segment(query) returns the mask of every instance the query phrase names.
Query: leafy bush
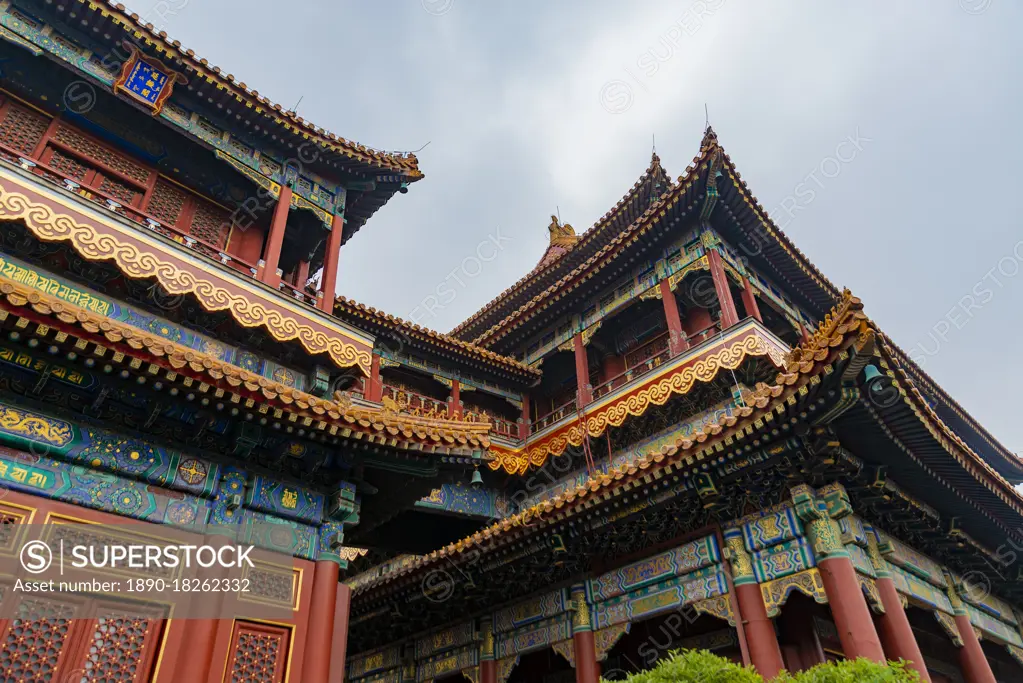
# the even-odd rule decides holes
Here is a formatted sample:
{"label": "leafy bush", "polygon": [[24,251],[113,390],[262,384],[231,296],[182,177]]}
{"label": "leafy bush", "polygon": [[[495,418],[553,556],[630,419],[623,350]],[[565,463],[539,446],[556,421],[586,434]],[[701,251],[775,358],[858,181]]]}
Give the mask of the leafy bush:
{"label": "leafy bush", "polygon": [[684,650],[680,652],[671,652],[667,659],[662,659],[654,669],[632,675],[625,681],[634,683],[763,683],[763,678],[751,667],[743,667],[727,659],[703,650]]}
{"label": "leafy bush", "polygon": [[[673,652],[652,670],[631,675],[625,683],[763,683],[765,679],[751,667],[743,667],[727,659],[703,650],[685,650],[680,652]],[[904,661],[881,664],[862,658],[857,660],[825,663],[796,674],[785,672],[773,680],[777,683],[919,683],[919,676],[915,671],[906,667]]]}
{"label": "leafy bush", "polygon": [[775,680],[779,683],[914,683],[920,680],[917,672],[907,667],[904,661],[881,664],[861,658],[851,661],[831,662],[820,664],[800,673],[791,675],[786,672]]}

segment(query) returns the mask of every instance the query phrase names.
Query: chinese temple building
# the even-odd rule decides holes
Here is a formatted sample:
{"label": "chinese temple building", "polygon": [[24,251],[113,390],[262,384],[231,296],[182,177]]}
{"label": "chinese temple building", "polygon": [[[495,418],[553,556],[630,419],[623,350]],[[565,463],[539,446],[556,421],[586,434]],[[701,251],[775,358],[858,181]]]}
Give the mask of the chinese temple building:
{"label": "chinese temple building", "polygon": [[117,4],[96,0],[3,0],[0,7],[0,565],[17,555],[28,525],[45,525],[48,542],[106,543],[112,533],[164,541],[185,532],[212,544],[250,544],[263,552],[243,574],[250,587],[220,614],[188,617],[176,603],[118,593],[24,593],[0,570],[0,681],[306,683],[595,682],[650,668],[668,650],[702,647],[755,667],[767,678],[837,658],[905,659],[931,683],[1023,681],[1023,495],[1023,464],[935,383],[867,315],[861,300],[833,285],[771,221],[708,126],[692,163],[675,179],[656,155],[618,204],[584,233],[552,216],[549,247],[529,273],[448,334],[436,333],[338,295],[338,254],[380,207],[423,177],[414,154],[377,151],[323,130],[269,100]]}

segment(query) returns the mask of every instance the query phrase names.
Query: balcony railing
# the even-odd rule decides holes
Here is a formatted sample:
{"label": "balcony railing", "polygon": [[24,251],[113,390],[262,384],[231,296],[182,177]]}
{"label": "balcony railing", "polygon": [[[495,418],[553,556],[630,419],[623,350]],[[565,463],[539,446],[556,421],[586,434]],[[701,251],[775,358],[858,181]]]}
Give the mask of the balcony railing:
{"label": "balcony railing", "polygon": [[307,288],[300,286],[295,286],[287,282],[283,281],[279,284],[279,288],[286,296],[290,296],[297,300],[314,306],[317,305],[317,295],[311,292]]}
{"label": "balcony railing", "polygon": [[465,411],[464,416],[466,420],[476,422],[489,422],[491,425],[491,432],[505,436],[513,439],[518,439],[518,427],[517,423],[492,414],[485,410],[477,410],[472,408]]}
{"label": "balcony railing", "polygon": [[716,335],[720,333],[721,329],[719,323],[715,323],[710,326],[687,336],[687,341],[690,347],[700,344]]}
{"label": "balcony railing", "polygon": [[572,414],[577,411],[576,400],[574,399],[556,408],[543,416],[536,419],[530,426],[530,433],[536,433]]}
{"label": "balcony railing", "polygon": [[[0,118],[16,133],[0,140],[0,158],[73,193],[94,204],[124,217],[143,228],[159,234],[238,272],[254,277],[258,274],[257,265],[227,251],[231,217],[230,210],[159,175],[155,168],[97,140],[65,121],[52,122],[48,117],[9,101],[0,94]],[[313,307],[318,305],[317,293],[311,293],[303,287],[282,283],[279,288],[286,295]],[[50,131],[44,135],[34,133],[37,129]],[[158,214],[172,217],[165,220]]]}
{"label": "balcony railing", "polygon": [[597,399],[626,384],[652,371],[670,358],[668,339],[668,334],[664,333],[627,354],[625,358],[626,370],[596,385],[593,390],[593,398]]}
{"label": "balcony railing", "polygon": [[668,349],[668,333],[665,332],[630,352],[626,354],[625,359],[626,369],[631,369],[659,355]]}
{"label": "balcony railing", "polygon": [[448,407],[446,402],[415,392],[406,387],[384,384],[382,397],[394,401],[398,408],[410,414],[433,418],[446,418],[448,414]]}

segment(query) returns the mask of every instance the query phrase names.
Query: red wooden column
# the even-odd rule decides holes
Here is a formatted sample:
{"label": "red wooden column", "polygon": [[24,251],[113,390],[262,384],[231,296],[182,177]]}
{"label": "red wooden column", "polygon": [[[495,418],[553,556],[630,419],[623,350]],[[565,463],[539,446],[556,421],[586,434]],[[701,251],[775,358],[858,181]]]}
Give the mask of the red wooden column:
{"label": "red wooden column", "polygon": [[304,293],[305,289],[305,284],[309,277],[309,271],[310,265],[309,261],[303,259],[297,264],[294,286]]}
{"label": "red wooden column", "polygon": [[450,393],[448,400],[448,414],[449,418],[461,418],[463,414],[460,397],[460,384],[457,379],[453,379],[452,381]]}
{"label": "red wooden column", "polygon": [[964,614],[955,614],[955,621],[960,633],[963,643],[963,647],[959,649],[959,658],[960,668],[967,683],[997,683],[995,678],[968,616]]}
{"label": "red wooden column", "polygon": [[893,582],[887,562],[882,555],[875,532],[867,528],[868,552],[875,574],[875,581],[885,612],[875,617],[884,652],[888,660],[906,660],[910,667],[917,671],[922,682],[930,683],[931,679],[924,662],[923,656],[908,620],[901,600]]}
{"label": "red wooden column", "polygon": [[332,313],[336,292],[336,286],[344,220],[342,216],[334,215],[331,230],[325,250],[321,287],[324,296],[319,303],[320,309],[327,313]]}
{"label": "red wooden column", "polygon": [[380,402],[382,398],[382,382],[380,372],[380,364],[381,356],[376,350],[371,355],[371,361],[370,376],[367,380],[364,396],[367,401]]}
{"label": "red wooden column", "polygon": [[522,398],[521,418],[518,425],[519,433],[519,438],[524,440],[529,436],[530,408],[530,400],[528,394],[523,393]]}
{"label": "red wooden column", "polygon": [[748,277],[743,277],[743,287],[742,298],[744,307],[748,316],[751,316],[763,323],[763,319],[759,309],[753,289]]}
{"label": "red wooden column", "polygon": [[738,316],[724,269],[720,254],[717,250],[712,248],[708,250],[708,258],[711,275],[721,310],[721,318],[722,330],[738,323]]}
{"label": "red wooden column", "polygon": [[764,678],[768,680],[777,676],[784,666],[775,628],[767,613],[760,587],[754,576],[751,559],[744,545],[740,528],[724,531],[727,556],[730,562],[734,590],[744,630],[751,663]]}
{"label": "red wooden column", "polygon": [[330,683],[331,651],[334,638],[335,616],[338,587],[339,567],[335,561],[327,559],[317,561],[314,572],[310,612],[306,634],[304,662],[302,672],[303,683]]}
{"label": "red wooden column", "polygon": [[600,683],[600,666],[597,660],[596,649],[589,605],[586,600],[585,588],[581,583],[571,587],[571,597],[574,609],[572,621],[576,683]]}
{"label": "red wooden column", "polygon": [[946,572],[945,577],[948,587],[948,596],[955,613],[955,622],[960,634],[963,645],[959,650],[959,659],[960,667],[966,683],[997,683],[992,670],[983,650],[952,577]]}
{"label": "red wooden column", "polygon": [[[175,664],[168,675],[172,675],[174,681],[206,681],[210,675],[218,630],[223,623],[230,629],[231,620],[228,614],[225,619],[209,618],[188,619]],[[207,570],[199,570],[196,576],[203,579],[217,579],[228,572],[215,565]],[[219,547],[232,544],[233,540],[224,536],[213,535],[206,537],[205,543],[213,547]],[[192,608],[204,611],[210,610],[215,614],[219,610],[217,605],[223,605],[223,594],[203,599],[214,601],[218,604]]]}
{"label": "red wooden column", "polygon": [[351,588],[343,583],[338,583],[337,596],[334,609],[334,624],[332,646],[330,655],[331,661],[330,679],[331,683],[340,683],[344,681],[351,597]]}
{"label": "red wooden column", "polygon": [[590,403],[592,399],[591,388],[589,384],[589,369],[587,351],[582,338],[582,332],[575,334],[574,340],[575,362],[577,378],[577,408],[581,408]]}
{"label": "red wooden column", "polygon": [[669,333],[669,351],[672,357],[679,355],[688,348],[688,343],[684,334],[676,300],[668,279],[664,278],[660,282],[659,286]]}
{"label": "red wooden column", "polygon": [[495,655],[495,645],[493,629],[493,618],[488,616],[482,618],[480,631],[481,635],[480,658],[480,683],[497,683],[497,669]]}
{"label": "red wooden column", "polygon": [[792,494],[797,513],[804,523],[817,559],[817,565],[845,656],[850,659],[864,657],[883,664],[886,660],[873,620],[850,557],[843,544],[840,531],[834,517],[842,517],[852,512],[848,497],[842,485],[832,484],[818,490],[819,499],[808,485],[793,487]]}
{"label": "red wooden column", "polygon": [[274,288],[279,286],[281,279],[277,272],[279,264],[280,253],[282,248],[290,206],[292,191],[290,187],[282,186],[278,200],[273,213],[271,224],[262,259],[264,263],[262,272],[261,281]]}

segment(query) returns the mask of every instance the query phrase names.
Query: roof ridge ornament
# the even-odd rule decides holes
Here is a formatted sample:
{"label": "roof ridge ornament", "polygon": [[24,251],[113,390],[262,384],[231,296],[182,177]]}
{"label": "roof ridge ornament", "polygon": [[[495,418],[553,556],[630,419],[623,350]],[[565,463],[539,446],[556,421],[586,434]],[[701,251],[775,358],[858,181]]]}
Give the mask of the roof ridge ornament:
{"label": "roof ridge ornament", "polygon": [[551,246],[559,246],[568,248],[574,245],[579,239],[573,227],[568,223],[562,223],[556,215],[551,215],[551,222],[548,227]]}
{"label": "roof ridge ornament", "polygon": [[713,129],[708,123],[706,127],[700,148],[702,154],[710,149],[719,147],[718,139],[717,135]]}

